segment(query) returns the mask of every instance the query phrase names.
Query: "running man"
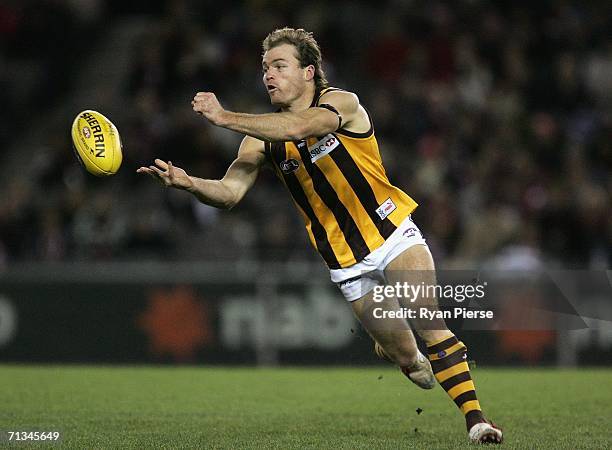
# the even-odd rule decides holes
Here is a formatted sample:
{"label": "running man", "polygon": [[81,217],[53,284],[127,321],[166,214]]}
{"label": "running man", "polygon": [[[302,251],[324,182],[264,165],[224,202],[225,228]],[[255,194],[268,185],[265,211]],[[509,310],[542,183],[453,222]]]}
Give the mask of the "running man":
{"label": "running man", "polygon": [[[236,157],[221,180],[203,179],[188,175],[186,171],[156,158],[155,165],[139,168],[138,172],[150,175],[166,186],[190,191],[202,203],[229,210],[238,203],[255,182],[259,171],[266,164],[271,165],[290,193],[304,220],[309,238],[330,269],[331,277],[351,304],[354,312],[375,342],[375,350],[378,355],[398,365],[404,375],[423,389],[433,389],[437,380],[464,415],[470,441],[481,443],[501,443],[502,431],[483,417],[466,358],[466,347],[447,327],[441,318],[436,323],[429,320],[375,319],[372,314],[373,306],[394,310],[400,307],[397,299],[386,299],[381,303],[374,303],[372,292],[377,285],[402,283],[427,284],[435,283],[435,268],[428,246],[410,216],[418,205],[411,197],[389,182],[383,166],[371,118],[354,93],[329,86],[322,68],[321,52],[312,34],[301,29],[283,28],[271,32],[263,42],[263,82],[272,103],[279,109],[276,113],[248,114],[224,110],[213,92],[198,92],[192,102],[192,108],[210,123],[245,135]],[[437,308],[436,299],[422,296],[411,303],[411,307]],[[427,345],[427,358],[418,351],[412,329],[416,331]]]}

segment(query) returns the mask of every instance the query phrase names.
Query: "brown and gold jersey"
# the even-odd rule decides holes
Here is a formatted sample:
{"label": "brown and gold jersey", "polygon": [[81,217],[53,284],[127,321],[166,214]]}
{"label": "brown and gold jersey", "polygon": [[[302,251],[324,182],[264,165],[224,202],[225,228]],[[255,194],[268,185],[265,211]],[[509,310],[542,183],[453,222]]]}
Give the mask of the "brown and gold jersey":
{"label": "brown and gold jersey", "polygon": [[[331,269],[345,268],[358,262],[381,245],[404,219],[417,207],[417,203],[400,189],[392,185],[387,178],[370,118],[370,130],[364,133],[354,133],[341,128],[329,135],[292,142],[265,142],[266,153],[278,175],[287,187],[304,219],[309,238]],[[316,106],[321,95],[337,88],[326,88],[318,94],[312,104]]]}

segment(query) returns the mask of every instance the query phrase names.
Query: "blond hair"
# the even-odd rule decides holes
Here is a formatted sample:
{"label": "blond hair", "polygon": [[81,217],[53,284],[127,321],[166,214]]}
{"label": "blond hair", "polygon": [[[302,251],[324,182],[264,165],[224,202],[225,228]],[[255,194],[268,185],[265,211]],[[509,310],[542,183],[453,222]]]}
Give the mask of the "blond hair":
{"label": "blond hair", "polygon": [[275,47],[285,44],[289,44],[294,46],[297,52],[297,58],[302,68],[313,65],[315,69],[314,81],[317,90],[321,90],[328,87],[328,82],[322,67],[322,57],[319,45],[314,38],[312,32],[308,32],[303,29],[296,29],[286,27],[272,31],[265,39],[262,45],[264,53]]}

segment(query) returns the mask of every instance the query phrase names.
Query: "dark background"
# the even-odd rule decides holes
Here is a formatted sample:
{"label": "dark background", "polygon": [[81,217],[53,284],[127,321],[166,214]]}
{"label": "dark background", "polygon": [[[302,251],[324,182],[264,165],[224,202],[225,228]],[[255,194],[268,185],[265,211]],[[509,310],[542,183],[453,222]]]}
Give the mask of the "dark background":
{"label": "dark background", "polygon": [[[199,204],[184,192],[162,189],[150,179],[135,174],[136,168],[159,156],[203,178],[220,178],[235,155],[241,136],[208,125],[190,109],[195,91],[214,91],[226,109],[251,113],[272,111],[261,80],[261,42],[272,29],[287,25],[312,30],[321,46],[330,84],[356,92],[371,113],[389,177],[420,204],[413,217],[423,231],[439,268],[493,267],[499,270],[543,270],[549,267],[594,270],[608,269],[612,262],[612,44],[612,12],[608,2],[546,1],[540,2],[430,1],[336,2],[253,1],[239,2],[185,1],[5,0],[0,5],[0,158],[0,294],[18,319],[15,337],[34,322],[35,311],[81,310],[65,326],[77,336],[73,323],[120,323],[125,317],[111,313],[142,306],[143,290],[157,282],[146,278],[146,269],[133,269],[143,284],[116,304],[121,283],[94,284],[98,263],[121,271],[121,264],[140,263],[197,266],[214,262],[217,271],[229,267],[317,267],[323,263],[309,245],[303,226],[281,184],[269,173],[263,173],[251,193],[229,213]],[[83,171],[72,156],[69,129],[74,116],[83,109],[98,109],[116,123],[124,143],[124,163],[118,175],[98,180]],[[31,353],[0,347],[2,360],[54,359],[71,360],[150,360],[145,335],[134,324],[122,341],[139,347],[139,354],[100,354],[87,339],[92,352]],[[92,266],[93,280],[42,287],[30,279],[16,288],[12,280],[19,274],[71,271]],[[612,343],[593,330],[587,340],[607,352]],[[237,362],[268,361],[265,350],[256,358],[249,354],[236,357]],[[38,340],[11,337],[10,345],[38,346]],[[51,341],[60,335],[56,323],[40,335]],[[519,332],[516,347],[527,350],[529,339]],[[347,362],[314,353],[309,360]],[[542,353],[541,362],[569,361]],[[189,360],[203,363],[208,359],[196,352]],[[524,355],[516,361],[535,363],[541,360]],[[343,300],[331,286],[326,287],[340,305]],[[327,276],[323,270],[313,269],[321,282]],[[304,276],[303,290],[313,278]],[[220,289],[231,290],[230,280]]]}

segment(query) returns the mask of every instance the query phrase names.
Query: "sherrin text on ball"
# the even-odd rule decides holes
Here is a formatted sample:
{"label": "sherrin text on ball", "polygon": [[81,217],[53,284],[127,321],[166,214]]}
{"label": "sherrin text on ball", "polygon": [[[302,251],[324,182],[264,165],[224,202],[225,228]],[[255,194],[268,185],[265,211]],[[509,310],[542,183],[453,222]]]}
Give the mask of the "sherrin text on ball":
{"label": "sherrin text on ball", "polygon": [[110,120],[99,112],[91,110],[84,110],[76,116],[73,122],[71,132],[74,150],[77,158],[87,171],[96,176],[107,176],[115,174],[118,170],[122,162],[122,145],[118,130]]}

